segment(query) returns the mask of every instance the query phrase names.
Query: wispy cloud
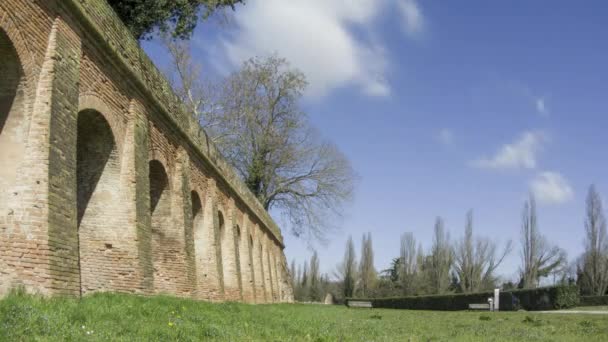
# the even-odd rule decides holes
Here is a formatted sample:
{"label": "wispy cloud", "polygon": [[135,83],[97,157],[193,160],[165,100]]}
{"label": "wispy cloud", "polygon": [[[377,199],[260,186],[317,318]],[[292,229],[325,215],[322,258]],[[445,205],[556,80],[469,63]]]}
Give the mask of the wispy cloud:
{"label": "wispy cloud", "polygon": [[454,137],[453,133],[450,129],[444,128],[443,128],[436,134],[436,138],[438,142],[444,145],[449,146],[447,145],[452,145],[454,141]]}
{"label": "wispy cloud", "polygon": [[543,97],[537,97],[535,100],[536,111],[541,115],[544,116],[548,116],[549,114],[549,110],[546,104],[546,99]]}
{"label": "wispy cloud", "polygon": [[530,186],[531,191],[540,203],[547,204],[560,204],[568,201],[572,199],[574,195],[572,188],[564,177],[560,174],[556,172],[550,172],[541,172],[531,181]]}
{"label": "wispy cloud", "polygon": [[379,97],[390,96],[391,90],[387,75],[390,68],[389,56],[382,41],[374,34],[376,23],[383,12],[399,7],[403,22],[407,29],[408,36],[421,32],[425,21],[417,2],[413,0],[335,0],[251,0],[235,14],[236,29],[231,31],[221,40],[220,48],[225,54],[225,58],[219,58],[222,62],[227,61],[231,67],[239,66],[244,60],[254,56],[264,56],[276,53],[288,59],[292,65],[305,73],[309,82],[309,87],[306,95],[314,98],[323,97],[334,89],[347,86],[355,86],[365,95]]}
{"label": "wispy cloud", "polygon": [[493,169],[534,169],[537,165],[537,154],[541,151],[543,144],[547,139],[543,132],[524,132],[516,141],[502,146],[491,158],[481,158],[470,163],[475,167]]}
{"label": "wispy cloud", "polygon": [[399,10],[402,16],[403,27],[406,33],[411,36],[415,36],[419,34],[423,31],[425,24],[425,20],[420,7],[416,0],[401,0],[398,4]]}

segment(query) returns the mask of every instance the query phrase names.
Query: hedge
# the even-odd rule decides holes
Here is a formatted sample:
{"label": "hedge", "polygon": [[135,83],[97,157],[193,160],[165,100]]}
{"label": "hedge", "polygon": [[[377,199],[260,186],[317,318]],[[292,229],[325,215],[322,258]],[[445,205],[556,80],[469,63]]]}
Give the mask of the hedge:
{"label": "hedge", "polygon": [[[578,286],[557,286],[555,287],[545,287],[533,289],[518,290],[505,292],[505,296],[511,295],[518,299],[512,301],[513,306],[512,310],[522,309],[529,310],[548,310],[569,308],[579,305],[580,300]],[[503,307],[503,300],[501,295],[501,301],[500,306]]]}
{"label": "hedge", "polygon": [[[575,286],[560,286],[556,287],[546,287],[534,289],[518,290],[501,292],[499,310],[509,311],[522,309],[529,310],[546,310],[559,309],[571,307],[578,305],[579,301],[578,288]],[[386,308],[420,310],[441,310],[445,311],[462,310],[467,310],[469,304],[487,303],[487,299],[493,296],[493,292],[484,292],[482,293],[441,295],[401,297],[372,299],[352,299],[357,300],[371,301],[374,308]]]}
{"label": "hedge", "polygon": [[608,295],[606,296],[581,296],[580,299],[580,305],[583,306],[601,306],[608,305]]}

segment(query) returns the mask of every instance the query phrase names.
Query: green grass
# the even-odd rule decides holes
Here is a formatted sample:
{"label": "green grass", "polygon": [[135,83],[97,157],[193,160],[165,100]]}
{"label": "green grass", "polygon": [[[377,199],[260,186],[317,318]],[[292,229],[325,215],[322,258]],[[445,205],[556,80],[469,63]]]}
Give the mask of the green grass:
{"label": "green grass", "polygon": [[567,310],[580,311],[607,311],[608,313],[608,306],[580,306],[582,307],[577,307],[569,309]]}
{"label": "green grass", "polygon": [[44,298],[19,294],[13,294],[0,301],[0,340],[7,341],[35,340],[42,341],[68,340],[75,341],[166,341],[170,340],[191,341],[215,340],[246,341],[608,341],[608,317],[596,315],[584,315],[538,314],[522,312],[481,313],[477,312],[442,312],[377,309],[351,309],[341,306],[308,305],[302,304],[253,305],[230,303],[214,304],[167,297],[148,298],[128,295],[110,294],[96,294],[80,300],[64,298]]}

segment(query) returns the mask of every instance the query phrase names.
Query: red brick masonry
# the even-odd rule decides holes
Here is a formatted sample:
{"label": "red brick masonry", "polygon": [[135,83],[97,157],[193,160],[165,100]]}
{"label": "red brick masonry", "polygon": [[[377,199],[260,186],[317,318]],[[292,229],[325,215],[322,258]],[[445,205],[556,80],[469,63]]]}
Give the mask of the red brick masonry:
{"label": "red brick masonry", "polygon": [[160,293],[207,300],[230,300],[257,303],[294,301],[283,250],[284,246],[280,230],[207,138],[195,119],[184,110],[162,75],[145,54],[104,0],[0,0],[0,297],[16,286],[24,286],[28,291],[51,295],[80,295],[98,291],[115,291],[150,295]]}

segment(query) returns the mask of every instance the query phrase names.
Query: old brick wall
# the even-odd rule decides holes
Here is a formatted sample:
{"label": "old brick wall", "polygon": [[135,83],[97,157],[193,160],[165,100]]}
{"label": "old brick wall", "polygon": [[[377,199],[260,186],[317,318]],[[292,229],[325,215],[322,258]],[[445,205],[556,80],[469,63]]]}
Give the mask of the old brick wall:
{"label": "old brick wall", "polygon": [[0,297],[16,285],[43,294],[84,294],[100,291],[130,292],[150,295],[160,293],[207,300],[234,300],[254,303],[292,301],[280,230],[255,198],[215,149],[197,123],[183,108],[160,73],[130,36],[104,0],[2,0],[0,4],[0,182]]}

